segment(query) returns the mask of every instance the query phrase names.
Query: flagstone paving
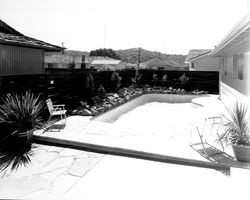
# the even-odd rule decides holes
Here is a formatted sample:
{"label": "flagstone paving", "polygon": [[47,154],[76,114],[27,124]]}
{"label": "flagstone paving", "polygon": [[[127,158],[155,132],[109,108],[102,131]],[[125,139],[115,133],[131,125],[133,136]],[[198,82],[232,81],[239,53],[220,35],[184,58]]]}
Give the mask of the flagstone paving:
{"label": "flagstone paving", "polygon": [[[101,154],[52,146],[38,145],[34,144],[34,155],[31,160],[30,164],[0,178],[0,199],[16,198],[21,199],[84,199],[89,200],[144,199],[213,199],[224,198],[231,199],[231,197],[243,198],[245,193],[231,193],[227,191],[247,191],[247,184],[243,183],[249,181],[250,175],[249,170],[235,169],[231,169],[231,177],[227,177],[215,170],[169,164]],[[117,147],[121,147],[161,154],[205,160],[189,147],[190,134],[186,132],[190,130],[191,124],[189,123],[177,130],[175,126],[168,128],[168,134],[161,134],[157,131],[153,133],[149,131],[144,135],[138,130],[132,130],[128,127],[122,127],[108,123],[91,121],[90,117],[75,116],[67,118],[67,126],[60,131],[53,132],[47,131],[44,134],[42,130],[34,134],[58,138]],[[241,180],[241,184],[237,183]]]}
{"label": "flagstone paving", "polygon": [[18,169],[18,171],[6,174],[6,175],[1,177],[0,182],[0,199],[15,198],[35,198],[33,199],[42,198],[54,198],[62,195],[69,190],[84,176],[92,169],[93,169],[103,157],[104,155],[100,154],[69,149],[57,147],[44,146],[40,145],[35,145],[36,147],[34,150],[35,155],[31,158],[32,162],[26,167],[22,167]]}

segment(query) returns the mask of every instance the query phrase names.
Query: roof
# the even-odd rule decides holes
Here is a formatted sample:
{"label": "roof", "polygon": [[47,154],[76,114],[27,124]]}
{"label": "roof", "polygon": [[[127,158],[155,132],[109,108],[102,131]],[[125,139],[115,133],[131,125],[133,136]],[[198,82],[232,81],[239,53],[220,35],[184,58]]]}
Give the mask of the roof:
{"label": "roof", "polygon": [[146,66],[153,62],[158,62],[164,64],[162,65],[167,65],[171,67],[174,67],[175,66],[174,63],[170,62],[167,60],[161,60],[157,58],[152,58],[154,59],[151,59],[145,62],[141,63],[142,66]]}
{"label": "roof", "polygon": [[91,63],[91,65],[117,65],[121,63],[121,60],[111,59],[95,59],[97,60],[93,60]]}
{"label": "roof", "polygon": [[218,45],[217,44],[211,54],[214,56],[219,56],[224,54],[231,55],[229,54],[241,53],[250,51],[250,13],[247,13],[229,32],[221,41]]}
{"label": "roof", "polygon": [[67,64],[73,62],[74,60],[74,63],[82,63],[82,57],[80,56],[74,57],[70,55],[66,54],[53,54],[49,55],[45,55],[45,63],[63,63]]}
{"label": "roof", "polygon": [[7,24],[1,20],[0,21],[0,32],[9,34],[13,34],[21,36],[23,36],[23,34],[22,34],[14,29],[14,28],[11,27]]}
{"label": "roof", "polygon": [[29,47],[34,48],[43,49],[46,51],[61,51],[66,48],[64,48],[54,45],[47,43],[43,41],[28,37],[20,33],[2,21],[0,19],[0,44],[5,44],[19,46]]}
{"label": "roof", "polygon": [[86,56],[85,61],[87,63],[91,63],[95,60],[115,60],[113,58],[102,56]]}
{"label": "roof", "polygon": [[186,58],[185,63],[189,62],[193,59],[200,57],[209,53],[213,50],[211,49],[194,49],[190,50]]}
{"label": "roof", "polygon": [[44,49],[47,51],[60,51],[64,49],[64,48],[47,43],[43,41],[32,38],[26,36],[22,36],[11,34],[1,33],[0,31],[0,44],[6,44],[18,46],[30,47],[35,48]]}
{"label": "roof", "polygon": [[86,56],[82,55],[78,56],[73,56],[69,54],[66,53],[62,54],[58,53],[55,53],[51,54],[45,55],[45,63],[70,63],[74,61],[76,63],[81,63],[83,62],[82,58],[83,60],[82,56],[84,56],[86,63],[89,63],[95,65],[117,65],[121,63],[121,60],[117,60],[107,57],[90,57]]}

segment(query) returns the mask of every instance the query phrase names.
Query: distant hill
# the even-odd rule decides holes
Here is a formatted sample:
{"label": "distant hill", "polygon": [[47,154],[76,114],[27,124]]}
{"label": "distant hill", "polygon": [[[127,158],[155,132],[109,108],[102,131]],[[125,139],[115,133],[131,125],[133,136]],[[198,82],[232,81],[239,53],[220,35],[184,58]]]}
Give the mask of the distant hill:
{"label": "distant hill", "polygon": [[[146,50],[144,49],[140,49],[140,62],[144,62],[147,61],[151,59],[158,58],[161,60],[166,60],[171,64],[174,66],[179,67],[184,67],[185,65],[184,60],[185,62],[186,55],[166,54],[159,52]],[[138,58],[139,52],[138,48],[133,48],[131,49],[121,50],[117,50],[116,52],[121,58],[121,60],[127,62],[132,63],[136,63],[138,62]]]}
{"label": "distant hill", "polygon": [[[140,61],[141,63],[147,61],[151,59],[158,58],[162,60],[167,60],[168,62],[169,63],[176,67],[184,67],[185,65],[184,60],[185,62],[186,55],[169,54],[165,54],[160,52],[146,50],[144,49],[140,49]],[[130,48],[132,49],[119,50],[115,50],[115,51],[120,57],[122,61],[132,63],[137,63],[138,61],[138,48]],[[73,58],[74,56],[77,57],[83,55],[88,56],[90,52],[84,51],[66,50],[65,53],[72,56]]]}
{"label": "distant hill", "polygon": [[88,56],[89,54],[90,53],[86,51],[82,51],[70,50],[66,50],[65,53],[73,57],[79,57],[83,55]]}

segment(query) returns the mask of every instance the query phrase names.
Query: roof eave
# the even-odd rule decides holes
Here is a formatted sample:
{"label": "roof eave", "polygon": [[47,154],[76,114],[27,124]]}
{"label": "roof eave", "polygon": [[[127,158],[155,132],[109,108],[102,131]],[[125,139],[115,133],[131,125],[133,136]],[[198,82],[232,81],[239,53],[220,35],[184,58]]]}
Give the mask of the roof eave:
{"label": "roof eave", "polygon": [[31,48],[42,49],[46,51],[47,52],[59,52],[65,50],[66,48],[54,46],[55,47],[47,47],[35,45],[29,44],[25,44],[17,42],[10,41],[6,41],[0,40],[0,44],[5,44],[13,46],[29,47]]}
{"label": "roof eave", "polygon": [[[192,62],[190,61],[194,61],[202,57],[210,54],[212,52],[210,51],[204,53],[191,58],[188,60],[187,59],[187,63]],[[185,62],[186,64],[186,61]]]}
{"label": "roof eave", "polygon": [[250,27],[250,13],[247,13],[229,32],[214,49],[211,53],[212,56],[218,56],[220,55],[220,51],[222,50],[231,42],[237,37],[245,31]]}

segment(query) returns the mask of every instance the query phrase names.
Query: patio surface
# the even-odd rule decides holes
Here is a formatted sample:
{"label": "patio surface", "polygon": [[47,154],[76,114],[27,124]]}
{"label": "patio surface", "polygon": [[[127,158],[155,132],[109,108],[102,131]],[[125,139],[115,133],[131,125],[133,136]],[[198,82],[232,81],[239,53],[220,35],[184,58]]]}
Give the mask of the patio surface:
{"label": "patio surface", "polygon": [[[245,192],[228,192],[231,191],[248,191],[247,183],[250,177],[250,170],[232,168],[230,178],[217,171],[208,169],[155,162],[130,158],[100,154],[64,148],[41,145],[35,145],[35,154],[30,165],[21,168],[17,171],[8,176],[1,177],[0,182],[0,199],[16,198],[27,199],[105,199],[169,199],[213,199],[226,198],[230,199],[235,198],[245,197]],[[107,123],[90,121],[90,117],[74,116],[67,118],[67,126],[59,132],[45,132],[39,131],[35,134],[57,138],[116,147],[120,147],[137,150],[168,155],[201,160],[206,160],[189,147],[190,135],[187,131],[190,131],[191,124],[187,122],[186,127],[182,127],[182,132],[178,130],[177,132],[173,129],[167,134],[149,134],[143,135],[139,132],[131,134],[131,130]],[[194,102],[202,104],[208,103],[208,98]],[[219,102],[215,101],[214,106]]]}

